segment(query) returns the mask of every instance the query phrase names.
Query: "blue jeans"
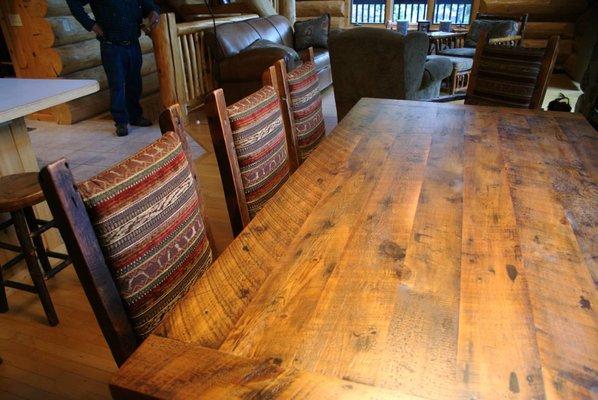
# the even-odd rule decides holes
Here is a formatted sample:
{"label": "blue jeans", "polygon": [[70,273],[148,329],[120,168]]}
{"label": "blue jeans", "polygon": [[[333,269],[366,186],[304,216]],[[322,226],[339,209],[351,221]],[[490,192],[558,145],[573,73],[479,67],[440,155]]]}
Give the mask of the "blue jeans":
{"label": "blue jeans", "polygon": [[110,111],[116,124],[124,124],[134,121],[142,115],[142,109],[140,105],[140,99],[142,91],[142,81],[141,76],[142,56],[139,42],[135,41],[128,45],[123,45],[104,42],[101,42],[101,56],[104,69],[108,79],[110,94]]}

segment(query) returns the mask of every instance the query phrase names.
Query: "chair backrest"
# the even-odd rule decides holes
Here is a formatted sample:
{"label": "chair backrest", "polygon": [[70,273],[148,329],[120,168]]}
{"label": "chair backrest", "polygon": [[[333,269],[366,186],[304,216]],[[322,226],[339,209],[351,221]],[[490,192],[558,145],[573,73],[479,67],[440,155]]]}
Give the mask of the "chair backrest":
{"label": "chair backrest", "polygon": [[[283,111],[277,89],[270,85],[266,85],[256,92],[227,107],[222,89],[215,90],[207,98],[205,111],[207,116],[214,149],[220,172],[233,234],[237,236],[263,206],[278,190],[296,168],[296,164],[290,161],[292,152],[286,139],[290,135],[286,131],[282,115]],[[272,76],[276,73],[271,66],[266,73]]]}
{"label": "chair backrest", "polygon": [[477,46],[466,98],[465,104],[500,106],[535,109],[540,108],[545,95],[548,83],[556,60],[559,39],[556,35],[549,39],[547,47],[542,49],[488,44],[487,32],[483,32]]}
{"label": "chair backrest", "polygon": [[273,85],[278,91],[283,109],[283,119],[287,132],[292,134],[287,139],[293,152],[289,155],[293,161],[299,164],[306,160],[309,154],[325,136],[325,126],[322,108],[322,100],[318,85],[318,80],[313,55],[313,48],[304,53],[303,64],[288,73],[285,61],[281,59],[275,63],[275,80]]}
{"label": "chair backrest", "polygon": [[212,257],[208,228],[202,217],[201,199],[189,161],[185,136],[175,130],[166,134],[131,157],[84,182],[76,184],[65,158],[52,163],[40,170],[40,182],[49,206],[57,223],[76,271],[117,364],[121,365],[160,321],[164,315],[178,300],[211,263]]}
{"label": "chair backrest", "polygon": [[420,32],[410,32],[406,36],[393,31],[367,27],[359,27],[329,36],[329,48],[334,86],[334,91],[338,118],[339,122],[359,100],[364,97],[400,99],[411,99],[420,87],[422,82],[429,43],[429,39],[426,33]]}
{"label": "chair backrest", "polygon": [[464,43],[465,47],[473,48],[477,46],[480,36],[483,31],[488,31],[489,38],[512,38],[513,40],[505,42],[510,44],[519,45],[521,44],[525,30],[528,17],[528,14],[514,15],[492,14],[477,13],[476,19],[471,23],[468,31],[464,39]]}

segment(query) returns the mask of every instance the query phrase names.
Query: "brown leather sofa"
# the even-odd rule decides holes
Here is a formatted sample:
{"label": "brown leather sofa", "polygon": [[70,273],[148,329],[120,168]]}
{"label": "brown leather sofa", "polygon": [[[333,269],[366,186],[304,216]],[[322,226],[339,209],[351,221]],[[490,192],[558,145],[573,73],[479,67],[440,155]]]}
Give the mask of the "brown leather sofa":
{"label": "brown leather sofa", "polygon": [[[277,47],[266,47],[246,49],[257,40],[263,39],[293,48],[294,40],[293,27],[285,17],[280,15],[274,15],[264,18],[257,18],[215,26],[215,30],[207,32],[207,41],[213,61],[213,72],[217,85],[223,89],[228,104],[236,101],[259,89],[262,85],[261,79],[264,71],[280,59],[285,59],[289,69],[295,68],[296,63],[285,50]],[[321,91],[332,83],[328,50],[324,48],[314,48],[314,57]]]}

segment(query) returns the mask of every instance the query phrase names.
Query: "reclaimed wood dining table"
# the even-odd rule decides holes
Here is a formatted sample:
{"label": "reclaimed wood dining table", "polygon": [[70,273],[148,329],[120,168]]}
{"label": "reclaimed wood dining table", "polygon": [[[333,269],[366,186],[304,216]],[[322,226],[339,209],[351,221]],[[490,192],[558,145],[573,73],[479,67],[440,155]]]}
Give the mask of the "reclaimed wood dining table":
{"label": "reclaimed wood dining table", "polygon": [[124,364],[112,380],[111,391],[116,399],[144,398],[267,399],[486,399],[595,398],[598,394],[598,335],[596,290],[598,279],[598,134],[579,114],[363,98],[168,314],[159,327]]}

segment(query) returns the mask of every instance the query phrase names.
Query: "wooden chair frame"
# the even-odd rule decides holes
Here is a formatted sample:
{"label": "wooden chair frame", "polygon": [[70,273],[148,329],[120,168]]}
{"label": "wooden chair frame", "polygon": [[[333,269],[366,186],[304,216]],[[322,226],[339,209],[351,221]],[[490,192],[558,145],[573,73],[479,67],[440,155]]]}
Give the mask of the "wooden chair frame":
{"label": "wooden chair frame", "polygon": [[[263,78],[264,82],[272,85],[278,92],[282,107],[283,121],[287,135],[287,140],[290,162],[297,168],[301,163],[299,155],[298,138],[297,132],[292,112],[292,105],[289,86],[288,85],[288,75],[285,60],[281,59],[274,64],[275,72],[273,76],[270,71],[266,71]],[[303,62],[314,62],[314,52],[311,46],[306,51],[299,54]]]}
{"label": "wooden chair frame", "polygon": [[[66,159],[62,158],[41,169],[39,177],[46,199],[63,238],[77,274],[115,360],[118,366],[122,365],[140,344],[125,310],[121,297],[107,265],[88,214]],[[189,161],[192,160],[184,131],[181,124],[179,105],[174,105],[160,115],[161,131],[171,130],[178,134]],[[202,215],[212,251],[214,248],[211,232],[202,208]],[[192,174],[196,176],[191,162]],[[200,198],[199,185],[197,187]]]}
{"label": "wooden chair frame", "polygon": [[[559,36],[552,36],[549,40],[547,46],[544,50],[545,52],[535,88],[530,103],[530,109],[539,109],[541,106],[546,93],[548,83],[556,61],[558,51],[559,40]],[[468,100],[474,93],[480,63],[483,51],[488,44],[495,44],[488,40],[488,32],[482,32],[476,48],[472,71],[469,80],[465,104],[468,104]]]}
{"label": "wooden chair frame", "polygon": [[[205,113],[207,117],[214,149],[220,172],[233,235],[237,236],[251,220],[246,200],[238,159],[234,145],[232,132],[224,93],[222,89],[216,89],[208,95],[206,100]],[[289,166],[291,175],[297,169],[298,165],[297,151],[295,142],[288,138],[294,136],[294,131],[289,131],[286,119],[292,120],[288,106],[283,105],[281,100],[281,111],[289,160]],[[281,93],[280,82],[276,74],[275,66],[271,66],[264,73],[262,77],[264,86],[273,86],[277,93]]]}

